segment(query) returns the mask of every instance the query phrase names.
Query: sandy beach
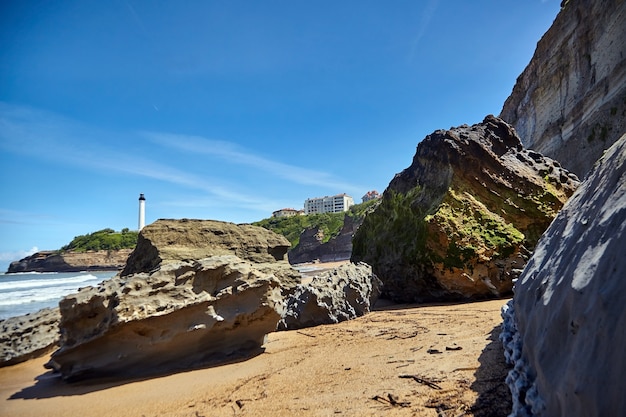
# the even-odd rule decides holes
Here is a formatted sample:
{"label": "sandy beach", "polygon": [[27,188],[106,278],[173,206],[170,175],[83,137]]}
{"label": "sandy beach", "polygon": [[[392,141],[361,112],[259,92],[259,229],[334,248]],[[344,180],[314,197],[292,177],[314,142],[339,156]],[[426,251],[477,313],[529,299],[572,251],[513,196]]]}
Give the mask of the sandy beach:
{"label": "sandy beach", "polygon": [[361,318],[338,324],[269,334],[264,353],[239,362],[139,380],[95,381],[67,384],[43,368],[48,356],[0,369],[0,415],[5,416],[228,416],[353,416],[506,416],[510,410],[510,395],[504,381],[506,373],[501,346],[497,338],[501,321],[500,308],[508,300],[494,300],[474,303],[420,306],[399,305],[377,306],[376,310]]}

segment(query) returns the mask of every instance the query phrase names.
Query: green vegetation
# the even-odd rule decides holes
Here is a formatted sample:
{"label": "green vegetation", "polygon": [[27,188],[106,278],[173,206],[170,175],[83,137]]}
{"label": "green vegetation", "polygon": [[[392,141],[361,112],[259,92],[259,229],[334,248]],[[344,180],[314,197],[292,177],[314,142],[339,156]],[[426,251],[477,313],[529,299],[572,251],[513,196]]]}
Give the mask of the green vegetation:
{"label": "green vegetation", "polygon": [[381,261],[391,265],[400,262],[426,268],[435,263],[440,263],[447,268],[470,268],[481,251],[492,253],[495,258],[505,258],[513,253],[518,245],[525,240],[525,235],[513,226],[491,212],[481,203],[468,194],[458,193],[450,189],[442,195],[435,189],[422,189],[416,187],[405,194],[391,191],[372,215],[367,216],[353,239],[353,258],[377,265]]}
{"label": "green vegetation", "polygon": [[292,249],[298,245],[301,233],[306,229],[317,228],[323,232],[323,243],[327,242],[332,238],[338,235],[344,223],[344,217],[349,216],[355,218],[365,216],[368,211],[373,209],[379,200],[373,200],[368,202],[354,205],[345,213],[330,213],[303,215],[299,215],[290,217],[270,218],[253,223],[253,225],[262,227],[284,236],[290,241]]}
{"label": "green vegetation", "polygon": [[117,232],[110,228],[106,228],[86,235],[77,236],[67,245],[61,248],[62,252],[72,251],[79,252],[107,250],[132,249],[137,245],[138,231],[131,231],[127,228],[123,228],[121,232]]}
{"label": "green vegetation", "polygon": [[518,230],[514,226],[491,212],[481,203],[468,194],[460,194],[450,189],[436,213],[432,216],[426,216],[426,221],[435,221],[441,228],[447,232],[449,243],[445,255],[441,259],[433,258],[443,263],[445,267],[468,268],[472,260],[477,257],[478,248],[483,248],[495,251],[494,256],[498,258],[506,258],[514,252],[516,247],[524,241],[525,235]]}
{"label": "green vegetation", "polygon": [[365,216],[374,210],[380,203],[381,199],[375,199],[367,202],[353,205],[349,209],[346,213],[347,216],[354,218],[361,218]]}
{"label": "green vegetation", "polygon": [[353,258],[375,265],[383,258],[407,259],[424,261],[428,256],[426,249],[427,231],[427,224],[423,221],[427,213],[419,204],[413,204],[414,200],[423,192],[417,187],[405,194],[390,191],[388,196],[382,200],[374,212],[367,216],[353,239]]}
{"label": "green vegetation", "polygon": [[270,218],[253,223],[253,225],[262,227],[284,236],[290,241],[292,249],[298,244],[301,233],[306,229],[316,227],[320,229],[324,235],[323,242],[326,242],[338,234],[343,224],[344,213],[325,213],[323,214],[299,215],[290,217]]}

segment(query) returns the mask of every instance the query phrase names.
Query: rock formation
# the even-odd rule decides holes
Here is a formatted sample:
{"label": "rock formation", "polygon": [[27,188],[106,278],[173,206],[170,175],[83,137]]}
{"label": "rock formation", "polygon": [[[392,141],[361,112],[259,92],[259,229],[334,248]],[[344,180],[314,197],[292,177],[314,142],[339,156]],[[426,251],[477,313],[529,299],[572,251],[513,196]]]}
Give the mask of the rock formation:
{"label": "rock formation", "polygon": [[60,318],[59,308],[52,309],[46,308],[37,312],[0,321],[0,367],[11,365],[44,355],[56,347],[59,337],[58,323]]}
{"label": "rock formation", "polygon": [[605,149],[617,140],[626,130],[626,2],[619,0],[571,0],[563,2],[563,7],[551,27],[538,43],[533,58],[518,79],[510,97],[506,100],[500,116],[515,127],[524,145],[562,162],[565,167],[582,177],[586,174]]}
{"label": "rock formation", "polygon": [[363,216],[355,216],[345,215],[344,219],[344,223],[338,235],[333,237],[324,243],[323,240],[323,232],[318,228],[309,228],[304,230],[300,236],[299,244],[288,252],[288,259],[291,264],[298,264],[316,261],[325,262],[330,262],[350,259],[352,251],[352,239],[354,234],[363,222]]}
{"label": "rock formation", "polygon": [[384,193],[382,201],[375,211],[367,216],[355,235],[352,260],[371,264],[374,272],[384,283],[383,296],[402,302],[416,302],[437,299],[462,299],[501,295],[509,292],[526,262],[528,251],[533,249],[540,236],[578,184],[577,177],[561,167],[559,163],[531,150],[524,150],[514,130],[500,119],[488,115],[481,124],[436,131],[419,144],[411,166],[395,176]]}
{"label": "rock formation", "polygon": [[284,306],[279,280],[273,275],[261,272],[252,264],[233,255],[221,255],[198,260],[171,262],[162,265],[154,271],[115,277],[102,283],[97,287],[89,287],[64,298],[60,303],[61,347],[53,355],[47,366],[59,372],[65,380],[76,380],[95,376],[142,375],[184,369],[217,360],[231,359],[242,353],[258,352],[264,342],[265,335],[275,330]]}
{"label": "rock formation", "polygon": [[193,220],[189,219],[175,220],[161,219],[143,228],[138,238],[137,246],[130,256],[122,274],[122,276],[140,272],[148,272],[156,268],[163,263],[173,262],[189,259],[202,259],[209,256],[230,254],[235,255],[242,259],[257,263],[270,262],[285,260],[290,244],[288,240],[282,236],[260,227],[245,224],[237,225],[232,223],[209,220]]}
{"label": "rock formation", "polygon": [[516,366],[509,374],[507,381],[514,395],[514,416],[598,416],[621,415],[626,408],[625,384],[626,366],[624,347],[626,340],[626,279],[626,163],[626,134],[597,162],[589,176],[563,208],[540,241],[533,255],[516,285],[514,298],[505,312],[505,327],[501,337],[507,350],[507,358]]}
{"label": "rock formation", "polygon": [[368,313],[378,298],[382,287],[382,282],[373,274],[370,265],[361,264],[345,264],[336,269],[324,272],[314,277],[310,283],[298,285],[294,294],[287,299],[285,311],[278,327],[281,331],[316,326],[322,324],[330,324],[353,319]]}
{"label": "rock formation", "polygon": [[41,251],[20,260],[11,263],[8,269],[7,273],[32,272],[68,272],[120,270],[123,268],[132,249],[119,249],[121,250],[101,251],[73,252],[45,251]]}

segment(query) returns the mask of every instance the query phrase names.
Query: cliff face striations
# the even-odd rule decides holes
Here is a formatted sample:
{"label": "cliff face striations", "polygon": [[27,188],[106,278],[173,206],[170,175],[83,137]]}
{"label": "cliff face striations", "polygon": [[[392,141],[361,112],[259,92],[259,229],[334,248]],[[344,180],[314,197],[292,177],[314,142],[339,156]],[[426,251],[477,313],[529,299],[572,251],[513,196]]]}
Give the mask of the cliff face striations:
{"label": "cliff face striations", "polygon": [[524,150],[514,130],[501,119],[489,116],[480,124],[436,131],[419,144],[411,166],[395,176],[384,193],[382,201],[375,211],[367,216],[354,237],[352,260],[365,262],[373,266],[373,272],[384,282],[383,295],[396,301],[411,302],[438,299],[462,299],[501,295],[511,290],[512,280],[518,276],[526,261],[526,256],[578,184],[577,177],[561,167],[559,163],[530,150]]}
{"label": "cliff face striations", "polygon": [[538,43],[533,58],[518,79],[509,98],[505,102],[500,117],[514,126],[525,147],[533,149],[561,162],[563,166],[581,176],[585,176],[602,153],[626,131],[626,3],[622,0],[571,0],[566,2],[551,27]]}
{"label": "cliff face striations", "polygon": [[32,272],[72,272],[106,270],[119,270],[123,268],[132,249],[119,249],[121,250],[76,252],[66,252],[46,251],[38,252],[30,256],[11,263],[8,269],[7,273]]}

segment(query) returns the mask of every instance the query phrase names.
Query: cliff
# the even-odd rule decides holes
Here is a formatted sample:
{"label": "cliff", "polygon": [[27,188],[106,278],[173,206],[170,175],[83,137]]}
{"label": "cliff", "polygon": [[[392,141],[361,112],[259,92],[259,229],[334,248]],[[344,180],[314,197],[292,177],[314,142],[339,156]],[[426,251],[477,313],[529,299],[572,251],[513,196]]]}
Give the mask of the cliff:
{"label": "cliff", "polygon": [[626,308],[624,302],[626,295],[626,259],[623,252],[626,247],[626,134],[608,150],[576,192],[559,213],[540,241],[526,268],[516,284],[514,298],[504,310],[505,324],[501,338],[505,344],[507,358],[514,367],[506,378],[513,394],[514,408],[512,416],[565,416],[569,417],[623,415],[626,405],[625,387],[626,361],[623,348],[626,338]]}
{"label": "cliff", "polygon": [[561,167],[558,162],[529,150],[524,150],[514,130],[500,119],[488,115],[481,124],[436,131],[419,143],[411,166],[395,176],[383,194],[383,199],[374,212],[368,215],[354,236],[352,262],[363,261],[373,266],[373,271],[384,283],[383,296],[402,302],[414,302],[443,299],[462,299],[498,296],[509,292],[537,241],[578,184],[577,177]]}
{"label": "cliff", "polygon": [[345,215],[343,225],[337,235],[332,237],[327,242],[323,242],[324,238],[323,232],[319,227],[307,228],[301,233],[298,245],[288,252],[288,259],[291,264],[296,264],[316,261],[325,262],[330,262],[350,259],[352,251],[352,239],[354,234],[362,223],[364,217]]}
{"label": "cliff", "polygon": [[31,272],[74,272],[87,271],[110,270],[121,270],[124,266],[128,257],[132,250],[130,249],[122,249],[118,250],[77,252],[41,251],[20,260],[11,263],[6,273]]}
{"label": "cliff", "polygon": [[581,177],[585,176],[602,153],[626,131],[626,3],[622,0],[568,0],[564,5],[550,28],[538,43],[534,55],[526,68],[518,78],[511,94],[504,104],[500,117],[513,125],[525,146],[561,162],[563,166]]}
{"label": "cliff", "polygon": [[329,213],[302,215],[278,218],[273,217],[256,222],[254,224],[285,236],[290,242],[292,246],[287,255],[290,264],[298,264],[317,261],[330,262],[350,259],[352,251],[352,239],[356,231],[362,223],[365,216],[372,211],[378,203],[378,199],[351,206],[345,213]]}

